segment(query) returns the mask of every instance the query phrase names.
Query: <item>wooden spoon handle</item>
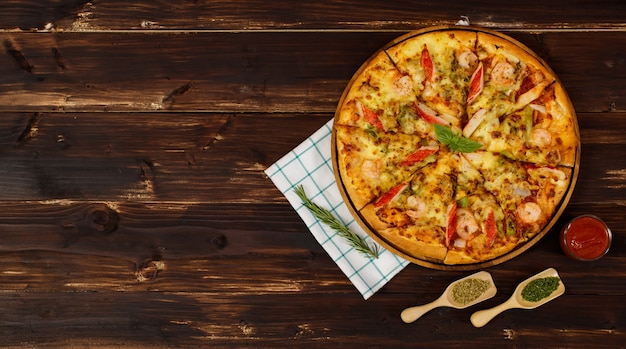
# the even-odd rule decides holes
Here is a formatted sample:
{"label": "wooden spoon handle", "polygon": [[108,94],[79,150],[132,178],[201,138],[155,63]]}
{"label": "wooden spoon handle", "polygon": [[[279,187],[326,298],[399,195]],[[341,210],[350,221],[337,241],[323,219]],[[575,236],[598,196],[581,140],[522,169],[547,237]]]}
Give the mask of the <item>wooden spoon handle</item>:
{"label": "wooden spoon handle", "polygon": [[444,305],[441,298],[440,298],[430,303],[418,306],[410,307],[402,311],[401,315],[401,319],[406,323],[410,323],[415,321],[423,315],[433,309]]}
{"label": "wooden spoon handle", "polygon": [[481,327],[485,325],[497,315],[502,312],[511,308],[515,308],[516,303],[510,298],[509,300],[503,303],[492,308],[478,311],[472,314],[470,318],[471,323],[476,327]]}

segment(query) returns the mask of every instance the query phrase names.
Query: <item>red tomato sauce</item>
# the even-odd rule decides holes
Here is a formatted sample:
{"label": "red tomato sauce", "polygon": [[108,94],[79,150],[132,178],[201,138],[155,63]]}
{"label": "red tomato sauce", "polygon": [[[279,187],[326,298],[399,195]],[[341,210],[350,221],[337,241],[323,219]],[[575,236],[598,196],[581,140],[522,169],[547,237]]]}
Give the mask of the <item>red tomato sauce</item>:
{"label": "red tomato sauce", "polygon": [[610,231],[602,221],[592,216],[581,216],[571,221],[564,229],[562,233],[561,243],[564,251],[571,257],[578,259],[589,260],[597,259],[605,254],[610,246],[611,238]]}

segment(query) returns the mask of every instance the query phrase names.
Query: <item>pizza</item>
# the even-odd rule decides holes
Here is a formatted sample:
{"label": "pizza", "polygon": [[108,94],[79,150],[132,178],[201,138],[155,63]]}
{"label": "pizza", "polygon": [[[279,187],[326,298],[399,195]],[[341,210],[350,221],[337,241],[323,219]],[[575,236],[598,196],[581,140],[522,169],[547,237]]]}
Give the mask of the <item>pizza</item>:
{"label": "pizza", "polygon": [[407,34],[372,56],[357,72],[344,92],[336,111],[333,128],[333,164],[342,194],[357,219],[379,242],[411,260],[444,265],[469,265],[495,260],[541,237],[558,217],[559,211],[573,187],[580,146],[576,116],[569,97],[554,73],[525,46],[499,33],[466,27],[462,28],[435,28]]}

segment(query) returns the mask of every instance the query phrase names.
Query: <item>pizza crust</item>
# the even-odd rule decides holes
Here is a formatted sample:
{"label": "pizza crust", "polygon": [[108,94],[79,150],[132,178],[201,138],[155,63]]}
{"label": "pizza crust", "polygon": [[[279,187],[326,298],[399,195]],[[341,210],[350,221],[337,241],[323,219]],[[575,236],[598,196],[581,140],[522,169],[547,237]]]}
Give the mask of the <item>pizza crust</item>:
{"label": "pizza crust", "polygon": [[575,167],[578,151],[579,139],[576,119],[574,109],[568,96],[561,84],[554,84],[554,89],[555,99],[549,111],[551,113],[556,116],[559,126],[559,135],[560,139],[559,143],[563,145],[560,148],[560,164],[564,166]]}
{"label": "pizza crust", "polygon": [[345,138],[350,136],[345,130],[336,128],[335,130],[336,134],[336,145],[338,162],[338,166],[342,180],[342,183],[350,199],[357,210],[359,210],[371,200],[372,194],[370,193],[364,193],[365,188],[362,187],[355,183],[356,179],[351,176],[349,172],[352,168],[361,166],[358,159],[354,159],[349,156],[345,148],[346,144]]}
{"label": "pizza crust", "polygon": [[443,262],[447,252],[447,248],[442,242],[428,238],[437,228],[434,228],[414,226],[408,229],[387,228],[387,229],[378,230],[378,235],[384,240],[400,251],[409,256],[418,256],[422,259],[430,262],[441,263]]}
{"label": "pizza crust", "polygon": [[463,250],[453,249],[449,249],[443,262],[444,264],[449,265],[470,264],[489,261],[505,254],[513,250],[520,245],[520,242],[512,242],[510,243],[485,249],[472,255]]}
{"label": "pizza crust", "polygon": [[410,256],[418,256],[422,259],[442,263],[446,254],[447,249],[443,241],[443,228],[435,225],[428,226],[418,225],[411,225],[400,227],[394,227],[381,220],[377,213],[377,209],[374,204],[369,204],[360,211],[361,215],[374,231],[378,232],[378,236],[397,249]]}

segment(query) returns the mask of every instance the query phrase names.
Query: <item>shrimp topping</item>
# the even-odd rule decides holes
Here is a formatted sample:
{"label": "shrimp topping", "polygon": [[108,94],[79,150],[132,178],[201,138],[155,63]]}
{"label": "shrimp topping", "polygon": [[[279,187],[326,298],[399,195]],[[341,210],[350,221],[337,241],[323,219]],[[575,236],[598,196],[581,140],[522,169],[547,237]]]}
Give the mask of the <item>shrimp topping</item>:
{"label": "shrimp topping", "polygon": [[382,167],[382,162],[379,160],[364,160],[361,166],[361,170],[364,176],[368,177],[369,178],[377,178],[381,175]]}
{"label": "shrimp topping", "polygon": [[533,202],[527,202],[520,205],[517,209],[517,215],[520,220],[525,223],[528,224],[534,223],[538,221],[542,213],[541,207],[537,203]]}
{"label": "shrimp topping", "polygon": [[477,232],[480,232],[480,228],[478,223],[472,213],[468,210],[459,208],[457,212],[456,232],[461,239],[467,240],[471,239]]}
{"label": "shrimp topping", "polygon": [[469,69],[475,66],[478,60],[478,57],[474,53],[469,50],[465,50],[459,54],[458,61],[459,66],[460,66],[465,69]]}
{"label": "shrimp topping", "polygon": [[400,96],[404,96],[409,95],[412,91],[412,81],[409,75],[402,75],[401,77],[394,79],[393,84],[393,90],[396,94]]}
{"label": "shrimp topping", "polygon": [[506,62],[498,62],[493,68],[491,72],[491,80],[496,84],[502,86],[507,86],[512,85],[515,81],[515,68],[510,64]]}
{"label": "shrimp topping", "polygon": [[543,147],[548,146],[552,143],[552,138],[550,134],[547,130],[540,128],[536,128],[532,130],[531,135],[531,143],[538,147]]}
{"label": "shrimp topping", "polygon": [[418,219],[426,213],[427,209],[427,205],[424,199],[416,196],[412,195],[407,198],[407,207],[410,209],[406,211],[408,216],[414,219]]}

